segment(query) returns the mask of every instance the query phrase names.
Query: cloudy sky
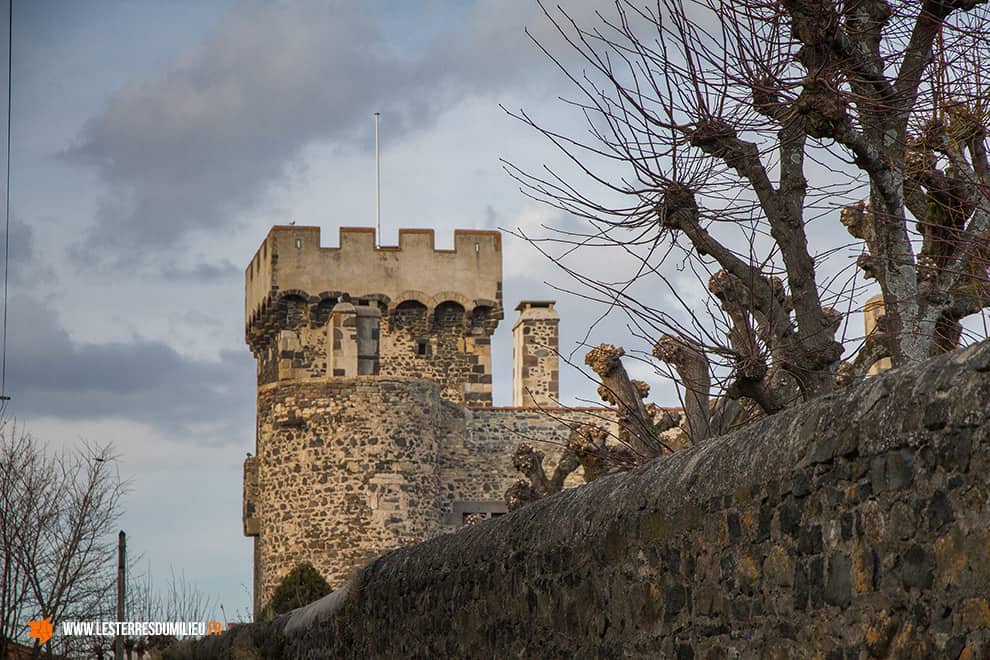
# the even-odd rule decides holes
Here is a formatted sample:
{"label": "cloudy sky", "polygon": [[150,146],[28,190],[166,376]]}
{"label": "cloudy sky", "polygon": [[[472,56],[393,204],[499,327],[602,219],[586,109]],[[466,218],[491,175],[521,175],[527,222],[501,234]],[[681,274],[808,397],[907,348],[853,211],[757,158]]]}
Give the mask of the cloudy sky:
{"label": "cloudy sky", "polygon": [[[395,243],[398,227],[434,227],[440,247],[450,247],[454,228],[516,229],[539,235],[544,224],[571,230],[576,222],[526,198],[502,168],[502,157],[533,171],[545,163],[566,168],[551,144],[500,108],[523,109],[539,121],[576,136],[587,130],[582,115],[558,99],[574,92],[551,62],[525,37],[527,28],[570,64],[574,64],[534,0],[284,1],[17,0],[14,13],[10,277],[7,390],[14,398],[8,410],[48,444],[72,447],[82,440],[114,443],[133,486],[123,523],[133,548],[162,579],[173,569],[222,602],[229,619],[243,618],[250,609],[251,543],[241,535],[241,466],[245,452],[254,450],[254,361],[243,341],[243,270],[272,224],[320,225],[325,245],[335,245],[337,227],[374,224],[374,111],[382,112],[383,243]],[[512,309],[521,298],[558,298],[564,355],[586,343],[609,341],[639,350],[620,315],[553,289],[575,285],[532,246],[506,235],[504,258],[506,315],[494,343],[496,404],[510,404]],[[614,256],[584,256],[571,263],[618,282],[636,266]],[[562,397],[568,404],[593,396],[594,386],[579,372],[563,370]],[[667,273],[687,301],[705,301],[703,284],[674,262]],[[676,405],[675,389],[638,363],[631,370],[654,385],[654,401]],[[811,228],[812,238],[846,241],[834,220]],[[578,21],[587,21],[598,3],[591,0],[564,2]],[[645,290],[656,307],[677,306],[658,288]]]}
{"label": "cloudy sky", "polygon": [[[14,398],[8,410],[50,445],[73,446],[82,440],[114,443],[121,456],[122,472],[135,480],[123,522],[133,553],[143,553],[154,575],[164,578],[172,568],[221,600],[229,617],[243,616],[250,604],[251,543],[240,534],[241,459],[254,448],[254,362],[243,341],[243,269],[271,225],[290,222],[323,227],[325,245],[335,244],[337,226],[374,223],[373,111],[382,112],[384,242],[395,242],[398,227],[436,227],[440,246],[450,246],[453,228],[538,228],[565,220],[526,199],[500,166],[500,157],[532,167],[557,156],[544,140],[500,109],[500,104],[578,128],[582,119],[561,106],[556,96],[567,89],[551,64],[528,42],[523,28],[548,37],[551,29],[532,0],[288,2],[46,0],[14,3],[10,280],[7,390]],[[534,248],[507,238],[504,263],[507,316],[495,342],[497,404],[510,404],[511,310],[520,298],[555,296],[543,281],[567,282]],[[565,351],[577,344],[596,312],[578,299],[560,299]],[[587,381],[576,373],[562,385],[568,401],[594,393]],[[576,2],[577,16],[590,11]]]}

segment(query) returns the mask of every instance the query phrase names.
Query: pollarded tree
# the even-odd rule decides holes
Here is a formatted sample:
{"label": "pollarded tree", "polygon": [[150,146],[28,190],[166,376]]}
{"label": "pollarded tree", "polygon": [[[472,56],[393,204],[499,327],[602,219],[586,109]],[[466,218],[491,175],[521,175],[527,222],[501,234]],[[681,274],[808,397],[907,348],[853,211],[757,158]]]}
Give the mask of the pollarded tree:
{"label": "pollarded tree", "polygon": [[[959,346],[964,339],[962,320],[988,307],[988,231],[990,227],[990,171],[986,143],[990,89],[983,77],[990,41],[986,0],[899,2],[884,0],[744,0],[737,2],[662,0],[651,6],[618,0],[612,18],[599,13],[597,25],[579,25],[563,10],[544,12],[581,62],[581,70],[541,46],[572,82],[580,96],[569,102],[587,116],[590,137],[573,137],[539,124],[525,112],[514,114],[554,142],[577,170],[577,179],[548,168],[539,176],[508,165],[530,196],[590,222],[589,228],[534,240],[548,255],[540,240],[620,251],[635,263],[635,275],[617,285],[561,265],[587,288],[584,295],[622,308],[684,391],[684,428],[693,442],[860,378],[877,359],[889,357],[895,367]],[[649,429],[656,427],[618,361],[590,354],[587,361],[606,386],[606,397],[631,421],[624,445],[641,457],[665,450]],[[876,280],[884,300],[884,320],[844,362],[843,320],[861,305],[867,289],[858,276]],[[843,246],[813,247],[807,227],[819,217],[846,227],[859,254],[851,274],[822,259]],[[674,257],[708,281],[710,318],[682,296],[663,268]],[[672,313],[657,302],[629,293],[647,279],[684,305],[683,313]]]}

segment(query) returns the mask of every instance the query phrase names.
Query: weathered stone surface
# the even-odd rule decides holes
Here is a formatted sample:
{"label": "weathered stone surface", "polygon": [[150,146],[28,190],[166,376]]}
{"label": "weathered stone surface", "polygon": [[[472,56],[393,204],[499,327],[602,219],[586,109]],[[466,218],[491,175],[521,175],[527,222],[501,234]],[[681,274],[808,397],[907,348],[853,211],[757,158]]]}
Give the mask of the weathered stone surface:
{"label": "weathered stone surface", "polygon": [[513,405],[520,407],[559,407],[558,323],[559,318],[552,301],[523,301],[516,308],[520,315],[513,328]]}
{"label": "weathered stone surface", "polygon": [[[258,388],[258,455],[245,462],[245,530],[255,535],[255,609],[260,611],[284,575],[304,560],[313,564],[334,588],[343,585],[352,572],[383,552],[459,528],[476,509],[489,503],[504,511],[503,494],[520,476],[512,464],[512,451],[521,441],[537,442],[550,472],[569,433],[566,421],[587,423],[601,418],[601,411],[556,410],[553,418],[538,410],[487,408],[468,410],[442,399],[440,385],[421,379],[386,377],[287,380]],[[566,483],[569,487],[582,481],[578,471]]]}
{"label": "weathered stone surface", "polygon": [[[386,554],[357,573],[350,594],[309,614],[305,628],[291,628],[295,612],[270,624],[247,626],[188,650],[194,657],[217,658],[255,643],[281,644],[271,657],[774,657],[778,658],[979,657],[990,648],[988,530],[990,526],[990,472],[975,466],[990,466],[990,377],[985,368],[990,342],[891,373],[620,475],[610,476],[535,503],[512,514]],[[906,425],[903,420],[937,398],[952,401],[943,426]],[[908,539],[890,529],[896,504],[904,504],[918,522]],[[765,519],[764,507],[774,511],[770,535],[742,532],[746,515]],[[802,529],[822,529],[822,544],[808,546],[815,554],[799,554]],[[740,536],[733,540],[727,530],[726,508],[740,511]],[[797,498],[790,487],[803,474],[811,479],[810,491]],[[844,464],[850,469],[834,485],[817,478]],[[968,457],[963,468],[951,446],[965,436]],[[852,492],[868,481],[876,487],[861,499],[833,496]],[[805,419],[822,420],[814,435],[796,433]],[[759,485],[748,502],[738,500],[738,488]],[[815,444],[843,447],[841,454],[812,451]],[[833,442],[834,436],[854,434],[855,446]]]}

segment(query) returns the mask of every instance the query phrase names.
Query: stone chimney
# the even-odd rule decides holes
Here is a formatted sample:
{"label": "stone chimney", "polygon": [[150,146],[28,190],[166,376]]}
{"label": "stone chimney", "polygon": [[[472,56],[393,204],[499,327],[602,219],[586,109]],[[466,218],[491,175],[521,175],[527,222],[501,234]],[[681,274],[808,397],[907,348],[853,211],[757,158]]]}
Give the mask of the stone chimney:
{"label": "stone chimney", "polygon": [[513,328],[513,405],[517,407],[547,406],[554,407],[559,406],[558,330],[559,316],[554,309],[555,301],[522,301],[515,309],[521,313]]}
{"label": "stone chimney", "polygon": [[329,375],[336,377],[353,377],[359,374],[359,359],[357,310],[348,298],[335,305],[331,313],[327,333],[327,346],[328,358],[327,371]]}
{"label": "stone chimney", "polygon": [[[878,294],[868,299],[863,309],[864,314],[865,334],[868,335],[872,333],[876,327],[879,319],[884,315],[884,300],[882,295]],[[892,364],[890,358],[883,358],[872,365],[868,371],[868,375],[872,376],[891,368]]]}

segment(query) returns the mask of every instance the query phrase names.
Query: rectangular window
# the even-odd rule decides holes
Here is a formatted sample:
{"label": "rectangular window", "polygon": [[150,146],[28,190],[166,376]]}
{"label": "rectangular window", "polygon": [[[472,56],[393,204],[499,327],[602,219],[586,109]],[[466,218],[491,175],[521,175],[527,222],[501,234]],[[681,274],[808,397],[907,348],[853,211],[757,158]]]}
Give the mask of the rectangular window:
{"label": "rectangular window", "polygon": [[445,524],[459,526],[473,524],[504,515],[507,511],[506,503],[500,501],[453,501],[452,506],[452,511],[445,515]]}
{"label": "rectangular window", "polygon": [[363,375],[378,375],[380,366],[379,361],[380,314],[376,307],[366,305],[357,307],[358,374]]}

